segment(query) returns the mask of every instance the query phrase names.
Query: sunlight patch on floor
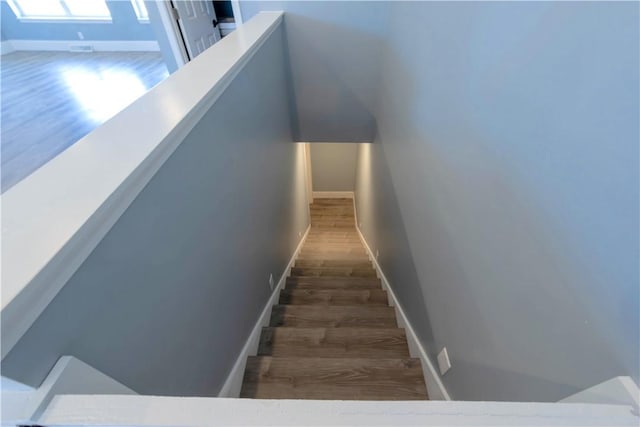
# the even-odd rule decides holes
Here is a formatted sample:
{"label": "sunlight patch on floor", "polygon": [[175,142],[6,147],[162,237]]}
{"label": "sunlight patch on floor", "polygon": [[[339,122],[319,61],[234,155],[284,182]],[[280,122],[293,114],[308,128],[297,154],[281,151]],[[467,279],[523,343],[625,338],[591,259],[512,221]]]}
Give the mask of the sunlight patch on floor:
{"label": "sunlight patch on floor", "polygon": [[74,67],[62,67],[61,75],[70,91],[84,110],[88,118],[98,124],[103,123],[129,105],[147,91],[144,84],[136,74],[126,69],[93,70]]}

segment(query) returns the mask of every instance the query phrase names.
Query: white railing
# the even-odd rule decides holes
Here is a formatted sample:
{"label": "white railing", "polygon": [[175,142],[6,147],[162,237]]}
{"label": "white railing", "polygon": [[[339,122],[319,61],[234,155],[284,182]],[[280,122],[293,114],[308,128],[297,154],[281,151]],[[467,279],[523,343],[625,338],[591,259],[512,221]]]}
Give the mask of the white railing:
{"label": "white railing", "polygon": [[38,422],[42,425],[53,426],[123,425],[136,426],[201,426],[205,425],[236,426],[263,426],[268,425],[295,426],[461,426],[638,426],[638,420],[629,406],[570,403],[473,402],[453,401],[406,401],[396,402],[273,400],[139,396],[57,396]]}
{"label": "white railing", "polygon": [[0,400],[1,406],[1,425],[28,425],[35,424],[47,408],[54,397],[58,395],[71,394],[80,394],[89,395],[94,394],[135,395],[135,392],[76,358],[69,356],[62,356],[51,370],[43,383],[36,389],[7,390],[3,388]]}
{"label": "white railing", "polygon": [[202,54],[108,121],[1,196],[2,210],[2,358],[4,358],[52,300],[162,165],[209,109],[244,66],[282,21],[282,12],[262,12]]}
{"label": "white railing", "polygon": [[[92,426],[96,425],[165,426],[241,425],[246,426],[280,425],[293,426],[313,425],[332,426],[359,425],[393,426],[414,425],[521,426],[637,426],[640,421],[638,407],[640,390],[630,377],[617,377],[589,388],[556,403],[535,402],[407,401],[349,401],[277,400],[139,395],[121,384],[79,360],[65,355],[59,360],[40,387],[32,391],[2,392],[2,425]],[[239,359],[246,360],[246,355],[241,355]]]}

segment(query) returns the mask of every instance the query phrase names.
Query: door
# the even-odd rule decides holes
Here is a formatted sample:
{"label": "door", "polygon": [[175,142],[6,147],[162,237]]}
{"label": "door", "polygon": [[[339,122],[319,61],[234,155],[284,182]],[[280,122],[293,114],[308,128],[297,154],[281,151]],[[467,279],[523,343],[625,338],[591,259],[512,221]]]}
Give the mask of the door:
{"label": "door", "polygon": [[182,35],[190,60],[194,58],[216,42],[221,39],[221,36],[212,1],[194,0],[175,0],[172,2],[177,15],[178,22]]}

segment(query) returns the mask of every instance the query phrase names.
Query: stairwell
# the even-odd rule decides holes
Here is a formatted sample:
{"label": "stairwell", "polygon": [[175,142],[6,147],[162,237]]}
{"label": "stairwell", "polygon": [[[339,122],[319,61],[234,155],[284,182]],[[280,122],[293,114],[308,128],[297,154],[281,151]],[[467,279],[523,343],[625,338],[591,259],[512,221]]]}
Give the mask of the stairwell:
{"label": "stairwell", "polygon": [[277,303],[273,308],[269,327],[263,328],[257,356],[248,356],[241,393],[244,398],[278,399],[394,400],[428,400],[420,359],[410,357],[404,329],[398,328],[394,309],[388,305],[387,297],[355,228],[354,207],[351,199],[316,199],[311,205],[311,229]]}

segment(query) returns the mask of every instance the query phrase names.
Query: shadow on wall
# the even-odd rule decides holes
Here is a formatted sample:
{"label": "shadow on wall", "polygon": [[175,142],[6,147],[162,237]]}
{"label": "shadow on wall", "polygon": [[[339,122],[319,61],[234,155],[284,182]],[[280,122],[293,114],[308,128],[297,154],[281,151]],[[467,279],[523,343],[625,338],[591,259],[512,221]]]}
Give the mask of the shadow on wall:
{"label": "shadow on wall", "polygon": [[375,135],[375,118],[372,113],[374,101],[375,86],[378,52],[381,39],[373,35],[320,21],[292,13],[286,13],[285,19],[294,96],[297,113],[296,140],[314,142],[359,141],[370,142]]}
{"label": "shadow on wall", "polygon": [[[442,378],[450,393],[459,400],[493,400],[553,401],[618,375],[638,376],[637,173],[637,96],[633,101],[628,93],[637,93],[637,24],[637,6],[593,4],[406,4],[390,25],[400,29],[384,49],[381,103],[376,114],[380,137],[371,147],[374,166],[382,156],[388,164],[391,186],[379,182],[380,169],[372,172],[373,194],[395,191],[399,213],[390,216],[387,206],[358,206],[360,213],[370,208],[373,224],[363,224],[367,239],[378,244],[385,273],[397,261],[385,258],[384,246],[394,233],[406,235],[416,270],[414,282],[421,290],[412,290],[396,277],[389,277],[415,328],[432,355],[446,344],[454,367]],[[404,42],[407,38],[423,43],[419,56]],[[430,323],[413,316],[426,309]]]}
{"label": "shadow on wall", "polygon": [[[290,126],[292,137],[292,142],[300,142],[304,141],[300,136],[298,109],[293,83],[292,63],[289,48],[285,48],[283,57],[287,84],[286,97],[288,102]],[[290,37],[287,32],[286,25],[282,25],[285,43],[286,44]]]}
{"label": "shadow on wall", "polygon": [[[557,365],[565,369],[571,358],[565,351],[573,340],[584,343],[580,362],[576,364],[596,365],[607,359],[613,365],[609,373],[596,377],[607,379],[624,370],[604,347],[603,341],[597,350],[589,351],[588,342],[594,343],[593,338],[570,331],[575,325],[561,325],[562,314],[553,312],[552,305],[542,307],[526,304],[541,290],[514,282],[508,289],[491,283],[483,283],[482,279],[469,273],[465,262],[472,254],[455,243],[463,230],[452,230],[442,211],[442,201],[435,192],[429,206],[412,206],[421,210],[417,215],[421,225],[420,239],[409,240],[388,167],[383,145],[378,140],[371,144],[360,144],[356,181],[356,201],[359,225],[373,252],[379,251],[379,262],[410,322],[436,368],[436,355],[446,344],[454,367],[442,378],[453,400],[540,401],[556,401],[599,382],[585,377],[581,383],[564,379],[561,371],[552,366],[548,358],[557,358]],[[555,282],[547,281],[545,293],[555,292],[555,297],[570,311],[581,309],[578,302]],[[493,258],[490,247],[486,247],[485,262],[494,266],[494,274],[499,275],[506,265]],[[539,328],[536,321],[539,316],[559,320],[556,328]],[[525,250],[519,255],[522,263],[510,267],[527,269],[526,259],[534,255]],[[530,371],[512,363],[514,357],[529,359]],[[549,347],[559,349],[557,354],[550,354],[548,349],[530,344],[539,340],[545,341]],[[512,231],[511,240],[528,239],[517,226]],[[485,242],[496,238],[500,230],[486,229]],[[434,336],[433,324],[450,334]],[[435,162],[435,153],[433,161],[448,170],[453,170],[453,165],[446,166],[443,159]],[[440,182],[440,190],[446,192],[449,186]],[[496,313],[487,312],[486,307],[495,306]],[[432,223],[434,215],[439,218],[437,226]],[[477,227],[477,222],[470,222],[468,227]],[[448,321],[448,325],[441,325],[442,317]],[[506,302],[511,298],[516,298],[517,302]],[[512,323],[505,321],[510,315]],[[420,253],[416,259],[412,253]]]}
{"label": "shadow on wall", "polygon": [[430,321],[424,302],[425,298],[417,273],[385,156],[382,145],[377,141],[370,144],[359,144],[356,173],[356,184],[355,197],[359,227],[374,254],[379,253],[378,262],[391,285],[412,326],[416,331],[431,359],[435,362],[437,352]]}

